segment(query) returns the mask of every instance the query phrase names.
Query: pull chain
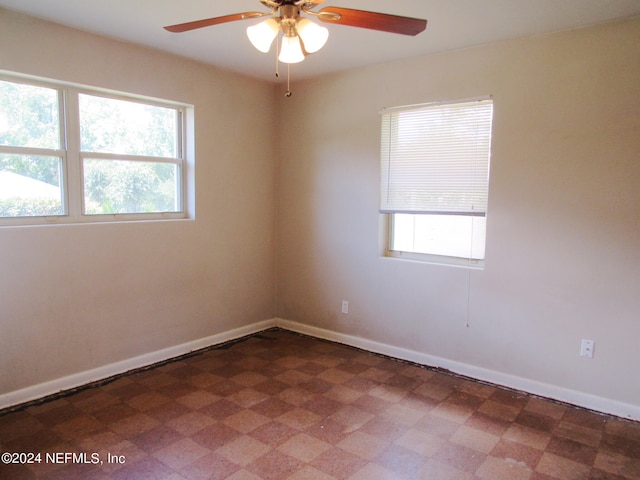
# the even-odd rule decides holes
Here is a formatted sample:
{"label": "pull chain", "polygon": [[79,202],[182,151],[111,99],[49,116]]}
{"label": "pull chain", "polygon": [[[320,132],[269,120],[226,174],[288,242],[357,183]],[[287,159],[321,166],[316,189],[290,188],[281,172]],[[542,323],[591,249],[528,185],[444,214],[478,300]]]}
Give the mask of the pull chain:
{"label": "pull chain", "polygon": [[285,94],[286,97],[291,97],[292,95],[292,93],[290,89],[290,64],[287,64],[287,90]]}
{"label": "pull chain", "polygon": [[276,49],[275,47],[276,63],[275,74],[276,78],[279,78],[279,61],[278,57],[279,47],[279,36],[280,35],[276,36]]}
{"label": "pull chain", "polygon": [[[275,77],[279,79],[279,62],[278,53],[280,48],[279,41],[279,35],[276,38],[276,47],[275,51],[276,55],[276,60]],[[285,93],[285,97],[291,97],[292,93],[290,89],[290,64],[287,64],[287,89]]]}

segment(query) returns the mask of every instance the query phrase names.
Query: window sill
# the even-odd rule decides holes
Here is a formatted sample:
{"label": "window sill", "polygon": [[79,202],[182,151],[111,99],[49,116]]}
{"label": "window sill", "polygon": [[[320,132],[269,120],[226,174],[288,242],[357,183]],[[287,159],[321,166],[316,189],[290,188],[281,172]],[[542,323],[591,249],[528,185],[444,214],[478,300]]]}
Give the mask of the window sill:
{"label": "window sill", "polygon": [[484,270],[485,263],[484,259],[480,260],[464,258],[443,256],[438,255],[390,250],[384,252],[384,258],[389,258],[401,260],[441,266],[448,266],[478,270]]}
{"label": "window sill", "polygon": [[189,220],[193,218],[183,212],[172,212],[168,213],[142,214],[111,214],[91,215],[79,217],[62,216],[30,217],[24,217],[4,218],[0,219],[0,228],[7,227],[36,226],[69,225],[81,225],[123,223],[133,223],[163,221],[184,220]]}

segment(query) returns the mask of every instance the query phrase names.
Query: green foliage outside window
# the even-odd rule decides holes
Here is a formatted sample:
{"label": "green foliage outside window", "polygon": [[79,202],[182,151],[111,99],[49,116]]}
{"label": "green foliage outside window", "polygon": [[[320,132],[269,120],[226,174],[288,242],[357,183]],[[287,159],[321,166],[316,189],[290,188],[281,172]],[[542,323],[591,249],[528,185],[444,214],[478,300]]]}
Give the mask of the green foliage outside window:
{"label": "green foliage outside window", "polygon": [[[175,158],[177,150],[177,118],[176,109],[79,93],[80,147],[83,152],[95,152],[128,156],[125,160],[110,159],[92,159],[88,153],[82,162],[85,214],[115,214],[157,212],[174,212],[179,210],[179,170],[175,163],[154,162],[151,158],[134,161],[131,156]],[[62,199],[64,171],[59,99],[60,95],[57,89],[0,80],[0,218],[64,215]]]}

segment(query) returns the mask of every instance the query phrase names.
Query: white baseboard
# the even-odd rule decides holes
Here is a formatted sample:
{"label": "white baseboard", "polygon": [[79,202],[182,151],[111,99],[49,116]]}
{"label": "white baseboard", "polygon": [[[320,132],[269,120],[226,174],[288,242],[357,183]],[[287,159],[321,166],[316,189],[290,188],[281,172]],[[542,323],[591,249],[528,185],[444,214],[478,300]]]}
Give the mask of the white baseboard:
{"label": "white baseboard", "polygon": [[366,339],[278,318],[275,323],[280,328],[348,345],[372,352],[377,353],[427,366],[445,369],[455,373],[479,380],[567,403],[600,412],[634,420],[640,420],[640,405],[634,405],[574,390],[468,364]]}
{"label": "white baseboard", "polygon": [[153,352],[93,369],[81,372],[11,392],[0,394],[0,410],[6,408],[43,398],[63,391],[72,389],[111,377],[135,369],[144,367],[189,353],[196,350],[223,343],[262,331],[272,327],[276,326],[276,319],[270,319],[227,331],[214,335]]}
{"label": "white baseboard", "polygon": [[431,367],[442,368],[461,375],[579,406],[600,412],[634,420],[640,420],[640,406],[634,405],[500,372],[374,341],[279,318],[275,318],[251,324],[214,335],[75,374],[0,395],[0,410],[6,408],[36,400],[67,390],[79,387],[139,368],[144,367],[189,353],[196,350],[219,344],[259,332],[276,326],[283,329],[351,346],[373,352]]}

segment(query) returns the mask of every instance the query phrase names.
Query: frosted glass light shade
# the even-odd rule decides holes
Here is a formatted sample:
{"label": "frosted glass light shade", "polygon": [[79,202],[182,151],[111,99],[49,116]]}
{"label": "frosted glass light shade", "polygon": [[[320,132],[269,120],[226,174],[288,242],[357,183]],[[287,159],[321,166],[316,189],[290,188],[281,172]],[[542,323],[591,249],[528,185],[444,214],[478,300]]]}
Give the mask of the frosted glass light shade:
{"label": "frosted glass light shade", "polygon": [[281,62],[286,63],[298,63],[304,60],[304,53],[303,53],[299,37],[297,36],[287,36],[283,37],[281,51],[278,58]]}
{"label": "frosted glass light shade", "polygon": [[306,52],[311,53],[317,52],[319,50],[324,46],[328,38],[329,33],[327,28],[320,26],[305,18],[301,18],[297,23],[296,27],[299,35],[304,45]]}
{"label": "frosted glass light shade", "polygon": [[251,26],[247,28],[247,34],[249,39],[256,49],[264,53],[268,52],[274,39],[275,39],[279,32],[279,24],[274,18],[270,18],[263,21],[256,25]]}

